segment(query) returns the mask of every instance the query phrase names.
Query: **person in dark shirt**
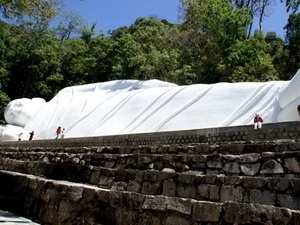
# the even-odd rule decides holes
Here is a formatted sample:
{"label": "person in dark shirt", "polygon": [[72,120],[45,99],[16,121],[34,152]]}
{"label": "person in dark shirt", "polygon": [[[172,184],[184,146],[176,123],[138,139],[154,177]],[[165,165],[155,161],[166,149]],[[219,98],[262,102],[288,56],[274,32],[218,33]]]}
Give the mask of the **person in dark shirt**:
{"label": "person in dark shirt", "polygon": [[23,132],[22,134],[21,132],[18,136],[18,141],[21,141],[22,139]]}
{"label": "person in dark shirt", "polygon": [[34,131],[33,131],[28,134],[30,134],[29,139],[30,140],[32,140],[34,135]]}

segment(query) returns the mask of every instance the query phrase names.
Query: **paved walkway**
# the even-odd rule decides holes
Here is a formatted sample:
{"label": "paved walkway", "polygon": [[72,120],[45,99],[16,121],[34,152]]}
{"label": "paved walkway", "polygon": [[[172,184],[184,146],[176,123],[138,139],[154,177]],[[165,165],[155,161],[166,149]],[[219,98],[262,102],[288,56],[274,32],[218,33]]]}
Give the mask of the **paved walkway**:
{"label": "paved walkway", "polygon": [[37,225],[39,224],[35,223],[28,219],[21,217],[15,215],[9,212],[0,210],[0,225],[21,225],[19,224],[26,225]]}

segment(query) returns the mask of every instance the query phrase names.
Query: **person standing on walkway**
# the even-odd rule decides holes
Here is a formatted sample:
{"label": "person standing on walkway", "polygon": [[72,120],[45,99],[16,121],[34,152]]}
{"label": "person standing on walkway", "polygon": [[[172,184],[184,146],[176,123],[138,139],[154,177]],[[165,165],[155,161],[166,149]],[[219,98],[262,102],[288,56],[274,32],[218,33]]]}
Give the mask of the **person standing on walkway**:
{"label": "person standing on walkway", "polygon": [[23,132],[22,134],[21,132],[18,136],[18,141],[21,141],[22,137]]}
{"label": "person standing on walkway", "polygon": [[257,112],[254,118],[254,129],[256,130],[257,129],[261,129],[262,127],[263,120],[262,117],[259,116],[259,112],[258,114]]}
{"label": "person standing on walkway", "polygon": [[33,131],[28,134],[30,134],[29,139],[30,140],[32,140],[34,135],[34,131]]}
{"label": "person standing on walkway", "polygon": [[56,131],[56,138],[54,139],[58,139],[60,137],[61,133],[61,127],[59,126]]}
{"label": "person standing on walkway", "polygon": [[65,128],[63,128],[61,134],[61,139],[63,139],[65,135]]}

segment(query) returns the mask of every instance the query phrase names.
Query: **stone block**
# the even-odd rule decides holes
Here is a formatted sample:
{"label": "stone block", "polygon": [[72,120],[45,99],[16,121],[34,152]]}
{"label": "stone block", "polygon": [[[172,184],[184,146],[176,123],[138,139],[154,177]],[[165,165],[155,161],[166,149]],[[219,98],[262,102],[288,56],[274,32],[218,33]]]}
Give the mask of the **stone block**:
{"label": "stone block", "polygon": [[269,160],[267,161],[263,164],[261,169],[260,174],[280,174],[284,173],[284,171],[281,165],[277,161],[273,160]]}
{"label": "stone block", "polygon": [[144,171],[138,170],[139,171],[135,170],[131,172],[135,175],[135,181],[139,183],[142,183],[144,178]]}
{"label": "stone block", "polygon": [[209,185],[207,184],[199,184],[197,187],[197,192],[196,199],[199,200],[205,200],[209,199]]}
{"label": "stone block", "polygon": [[246,204],[231,202],[225,202],[223,205],[223,213],[224,211],[223,217],[224,221],[231,224],[252,224],[253,219],[254,220],[260,220],[260,214],[256,209],[254,205]]}
{"label": "stone block", "polygon": [[285,162],[285,167],[290,171],[296,173],[300,173],[300,163],[299,158],[287,158],[283,161]]}
{"label": "stone block", "polygon": [[238,162],[243,163],[254,163],[258,162],[261,158],[259,154],[255,153],[247,153],[249,154],[244,154],[239,156]]}
{"label": "stone block", "polygon": [[148,211],[146,212],[142,212],[144,213],[139,214],[138,221],[136,224],[141,225],[164,225],[166,219],[164,214],[164,216],[160,215],[157,215],[153,213],[149,213]]}
{"label": "stone block", "polygon": [[116,174],[117,169],[116,171],[116,169],[106,168],[101,168],[100,171],[101,176],[104,175],[102,176],[107,176],[114,177]]}
{"label": "stone block", "polygon": [[[116,219],[115,224],[125,224],[123,225],[130,224],[137,224],[138,213],[136,211],[128,209],[121,208],[117,208],[115,214],[116,215],[115,217]],[[107,220],[106,222],[108,222]]]}
{"label": "stone block", "polygon": [[275,203],[276,195],[270,191],[268,190],[267,190],[254,189],[250,190],[250,203],[256,203],[268,205],[275,205]]}
{"label": "stone block", "polygon": [[248,188],[262,188],[267,184],[268,180],[267,178],[259,177],[242,177],[241,179],[243,187]]}
{"label": "stone block", "polygon": [[207,161],[207,164],[208,168],[215,169],[222,169],[223,167],[223,165],[221,161]]}
{"label": "stone block", "polygon": [[57,218],[59,222],[60,223],[64,223],[64,221],[67,221],[72,219],[69,217],[72,217],[71,213],[72,209],[72,204],[70,204],[70,202],[66,200],[62,200],[64,201],[60,201],[57,213]]}
{"label": "stone block", "polygon": [[173,181],[172,181],[167,180],[163,182],[163,195],[168,196],[176,196],[176,183]]}
{"label": "stone block", "polygon": [[110,189],[114,180],[114,177],[101,176],[99,180],[98,186],[103,188],[107,188]]}
{"label": "stone block", "polygon": [[105,203],[109,204],[110,200],[110,192],[109,190],[99,189],[96,192],[95,197],[96,195],[96,200],[101,202],[105,202]]}
{"label": "stone block", "polygon": [[117,169],[116,172],[116,180],[126,182],[128,182],[129,179],[133,179],[132,177],[130,178],[128,176],[128,170],[121,169]]}
{"label": "stone block", "polygon": [[127,188],[127,183],[126,183],[122,181],[117,181],[119,182],[113,182],[111,189],[112,190],[121,191],[125,191]]}
{"label": "stone block", "polygon": [[137,162],[139,164],[148,164],[152,162],[153,161],[151,156],[146,156],[142,155],[144,156],[139,156]]}
{"label": "stone block", "polygon": [[[254,209],[256,214],[259,213],[260,218],[262,218],[264,217],[268,219],[269,224],[280,225],[290,225],[292,221],[292,211],[286,208],[277,207],[265,205],[262,205],[256,204]],[[259,218],[256,219],[259,221]]]}
{"label": "stone block", "polygon": [[92,201],[93,203],[93,201],[96,196],[96,190],[92,188],[84,188],[83,194],[82,201],[88,204],[90,204]]}
{"label": "stone block", "polygon": [[57,195],[57,191],[54,189],[46,189],[44,194],[41,195],[42,200],[46,203],[49,204],[54,201],[53,196],[56,196]]}
{"label": "stone block", "polygon": [[115,166],[115,162],[113,161],[106,161],[104,167],[109,168],[113,168]]}
{"label": "stone block", "polygon": [[167,197],[159,196],[146,196],[145,199],[144,204],[143,202],[142,209],[145,210],[151,210],[166,211],[167,207]]}
{"label": "stone block", "polygon": [[283,191],[287,190],[290,186],[290,182],[288,181],[291,179],[285,178],[272,178],[274,179],[270,179],[268,183],[268,189],[276,191]]}
{"label": "stone block", "polygon": [[206,172],[207,175],[219,175],[220,174],[220,170],[216,169],[207,169]]}
{"label": "stone block", "polygon": [[145,199],[145,195],[142,195],[137,193],[127,192],[123,192],[123,205],[124,207],[129,209],[133,211],[140,211],[142,209],[142,205],[143,205]]}
{"label": "stone block", "polygon": [[178,185],[177,190],[177,194],[179,197],[186,198],[195,198],[196,196],[196,187],[193,185]]}
{"label": "stone block", "polygon": [[137,182],[133,181],[129,181],[128,185],[127,186],[127,191],[139,193],[141,189],[141,184]]}
{"label": "stone block", "polygon": [[234,186],[240,185],[241,181],[240,177],[238,176],[224,176],[223,178],[223,182],[221,182],[225,185],[232,185],[230,186],[236,185]]}
{"label": "stone block", "polygon": [[199,163],[205,163],[207,160],[207,155],[193,155],[191,159],[192,162]]}
{"label": "stone block", "polygon": [[77,202],[82,198],[84,189],[82,188],[84,187],[70,186],[67,194],[68,199],[72,201]]}
{"label": "stone block", "polygon": [[300,210],[300,194],[298,193],[295,193],[291,194],[278,194],[277,196],[278,202],[281,207],[285,207],[291,209]]}
{"label": "stone block", "polygon": [[219,201],[220,199],[220,192],[219,194],[220,187],[216,185],[209,185],[209,199],[212,201]]}
{"label": "stone block", "polygon": [[191,214],[192,208],[192,201],[193,200],[189,199],[176,198],[169,197],[166,199],[167,205],[166,204],[167,210],[169,210],[184,214],[189,215]]}
{"label": "stone block", "polygon": [[144,174],[144,180],[149,181],[155,182],[157,181],[158,173],[155,171],[145,171]]}
{"label": "stone block", "polygon": [[188,184],[194,184],[192,183],[196,180],[196,176],[194,174],[180,173],[177,176],[177,181],[181,183]]}
{"label": "stone block", "polygon": [[46,205],[44,208],[44,212],[41,216],[41,221],[42,219],[43,223],[48,224],[58,224],[61,222],[59,221],[58,220],[57,214],[58,208],[58,206],[54,205]]}
{"label": "stone block", "polygon": [[240,156],[229,154],[225,154],[223,155],[222,156],[223,161],[224,160],[231,161],[236,161],[239,157]]}
{"label": "stone block", "polygon": [[146,181],[144,182],[143,182],[142,186],[141,193],[151,195],[155,195],[159,194],[158,191],[159,187],[160,187],[159,183],[155,183]]}
{"label": "stone block", "polygon": [[222,204],[220,203],[202,202],[194,202],[193,205],[193,217],[195,221],[208,222],[217,222],[219,221],[222,210]]}
{"label": "stone block", "polygon": [[216,184],[218,177],[219,176],[215,175],[211,174],[213,175],[207,175],[203,178],[205,178],[204,182],[210,184]]}
{"label": "stone block", "polygon": [[226,163],[223,169],[226,172],[234,174],[239,174],[241,172],[240,165],[236,162],[229,162],[231,163]]}
{"label": "stone block", "polygon": [[159,173],[158,174],[158,181],[160,181],[175,177],[176,175],[176,174],[175,170],[169,168],[165,168]]}
{"label": "stone block", "polygon": [[121,207],[123,206],[123,193],[118,191],[111,191],[110,189],[109,194],[109,202],[110,206],[114,208]]}
{"label": "stone block", "polygon": [[168,216],[166,221],[166,225],[190,225],[190,223],[186,218],[177,216]]}
{"label": "stone block", "polygon": [[293,224],[296,224],[294,225],[299,224],[300,224],[300,211],[292,211],[293,220]]}
{"label": "stone block", "polygon": [[229,201],[238,202],[242,202],[243,195],[243,191],[241,187],[239,186],[236,187],[232,186],[224,186],[222,187],[221,188],[220,201],[223,202]]}
{"label": "stone block", "polygon": [[256,163],[252,164],[242,164],[241,167],[241,171],[242,171],[244,175],[251,176],[252,176],[256,175],[259,171],[260,167],[260,163]]}
{"label": "stone block", "polygon": [[290,180],[291,184],[291,185],[295,191],[300,192],[300,179],[292,179]]}

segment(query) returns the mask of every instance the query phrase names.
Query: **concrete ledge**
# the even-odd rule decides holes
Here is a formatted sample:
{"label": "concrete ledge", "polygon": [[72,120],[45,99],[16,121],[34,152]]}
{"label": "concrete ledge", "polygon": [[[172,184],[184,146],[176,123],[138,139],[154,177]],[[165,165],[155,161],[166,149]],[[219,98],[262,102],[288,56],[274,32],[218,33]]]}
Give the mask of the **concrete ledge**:
{"label": "concrete ledge", "polygon": [[263,141],[283,139],[298,139],[300,136],[300,121],[293,122],[288,122],[264,124],[262,130],[254,130],[252,125],[229,127],[224,127],[190,130],[185,130],[165,132],[146,133],[122,135],[92,137],[80,138],[52,139],[15,142],[0,142],[0,147],[16,146],[17,147],[51,147],[56,146],[65,147],[80,146],[85,147],[98,146],[128,146],[151,145],[179,144],[194,143],[218,143],[242,141]]}

